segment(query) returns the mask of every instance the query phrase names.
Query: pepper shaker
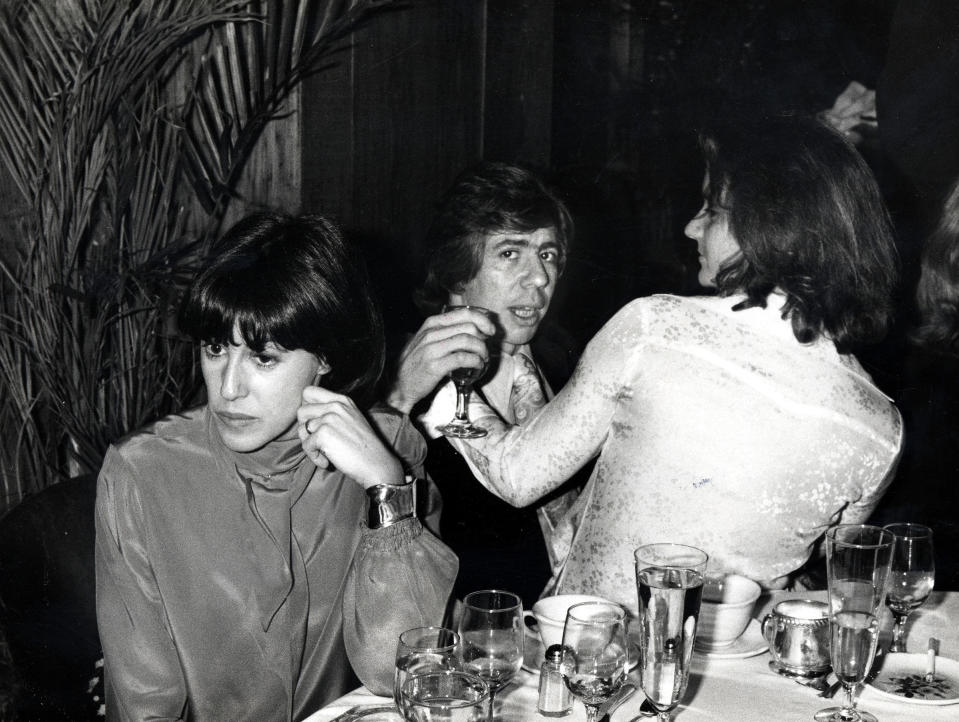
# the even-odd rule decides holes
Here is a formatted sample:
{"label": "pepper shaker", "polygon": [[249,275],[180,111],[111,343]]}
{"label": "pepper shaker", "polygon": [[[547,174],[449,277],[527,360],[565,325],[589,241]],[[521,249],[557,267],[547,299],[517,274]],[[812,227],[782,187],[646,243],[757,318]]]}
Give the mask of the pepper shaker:
{"label": "pepper shaker", "polygon": [[560,717],[569,714],[572,709],[572,696],[565,683],[562,669],[565,648],[559,643],[551,646],[546,650],[544,662],[542,662],[539,689],[538,712],[548,717]]}

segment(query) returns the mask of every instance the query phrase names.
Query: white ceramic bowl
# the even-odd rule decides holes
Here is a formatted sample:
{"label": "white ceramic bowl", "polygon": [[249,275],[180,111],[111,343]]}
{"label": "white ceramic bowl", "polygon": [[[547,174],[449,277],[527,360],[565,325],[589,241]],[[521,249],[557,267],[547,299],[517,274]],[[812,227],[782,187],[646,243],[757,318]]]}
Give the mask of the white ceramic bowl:
{"label": "white ceramic bowl", "polygon": [[730,646],[743,634],[752,618],[755,603],[761,593],[761,585],[750,579],[740,575],[732,574],[723,578],[717,597],[707,598],[708,586],[702,602],[696,636],[696,644],[707,649],[718,649]]}
{"label": "white ceramic bowl", "polygon": [[561,644],[567,611],[570,606],[578,603],[592,601],[608,601],[601,597],[589,595],[571,594],[543,597],[533,605],[531,615],[535,618],[539,634],[545,649],[554,644]]}

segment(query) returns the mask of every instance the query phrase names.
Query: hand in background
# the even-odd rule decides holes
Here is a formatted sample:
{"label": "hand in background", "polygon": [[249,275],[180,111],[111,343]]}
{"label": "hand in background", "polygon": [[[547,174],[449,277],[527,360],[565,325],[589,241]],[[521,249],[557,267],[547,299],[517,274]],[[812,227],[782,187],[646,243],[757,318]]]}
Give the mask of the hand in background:
{"label": "hand in background", "polygon": [[483,314],[465,308],[428,317],[400,354],[396,377],[387,399],[392,407],[407,414],[418,401],[427,396],[456,368],[481,368],[488,362],[489,352],[486,340],[497,332],[494,324]]}
{"label": "hand in background", "polygon": [[364,416],[349,397],[315,386],[307,386],[303,392],[303,403],[298,410],[298,434],[304,450],[313,463],[322,468],[334,467],[353,479],[364,488],[379,484],[401,484],[405,481],[402,464],[393,452],[385,446]]}
{"label": "hand in background", "polygon": [[848,137],[855,145],[863,140],[863,130],[870,128],[874,130],[878,128],[878,124],[876,112],[876,97],[875,90],[867,88],[857,81],[852,81],[836,99],[831,108],[820,113],[819,117],[831,126]]}

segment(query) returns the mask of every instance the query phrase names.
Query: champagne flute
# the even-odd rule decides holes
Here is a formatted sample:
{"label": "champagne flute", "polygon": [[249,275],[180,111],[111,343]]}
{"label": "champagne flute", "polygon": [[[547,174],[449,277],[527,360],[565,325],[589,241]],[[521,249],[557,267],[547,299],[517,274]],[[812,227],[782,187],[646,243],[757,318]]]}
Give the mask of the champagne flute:
{"label": "champagne flute", "polygon": [[[478,438],[486,435],[487,431],[481,427],[473,424],[469,417],[468,406],[474,383],[482,376],[486,369],[485,365],[479,368],[472,368],[466,367],[454,369],[450,374],[450,378],[453,382],[456,390],[456,407],[453,419],[444,425],[436,427],[437,431],[448,437],[459,438]],[[492,320],[493,314],[487,309],[478,306],[466,305],[444,305],[443,313],[463,309],[467,309],[484,314]]]}
{"label": "champagne flute", "polygon": [[708,555],[695,547],[669,543],[656,543],[639,547],[634,553],[639,602],[640,644],[640,670],[642,687],[660,722],[669,722],[672,712],[686,691],[699,614]]}
{"label": "champagne flute", "polygon": [[458,670],[445,670],[414,674],[404,682],[401,692],[403,700],[402,709],[405,719],[411,722],[487,722],[491,716],[491,692],[488,684],[478,676]]}
{"label": "champagne flute", "polygon": [[398,709],[403,713],[402,687],[408,677],[412,675],[429,671],[455,670],[459,668],[459,661],[457,655],[458,636],[453,630],[442,627],[418,627],[404,631],[399,637],[395,657],[394,686],[394,701]]}
{"label": "champagne flute", "polygon": [[620,606],[611,602],[592,601],[576,604],[569,607],[566,618],[562,643],[566,650],[563,666],[564,680],[571,693],[584,703],[587,713],[587,722],[596,722],[600,706],[614,695],[622,685],[626,677],[627,665],[627,624],[625,610]]}
{"label": "champagne flute", "polygon": [[894,533],[875,526],[863,525],[839,525],[828,530],[826,534],[827,577],[831,627],[830,648],[833,669],[845,691],[845,703],[840,707],[825,708],[816,713],[814,718],[819,722],[877,722],[874,715],[856,708],[858,691],[873,664],[879,633],[879,617],[886,593],[894,539]]}
{"label": "champagne flute", "polygon": [[933,588],[935,571],[933,547],[933,530],[926,526],[912,523],[896,523],[882,527],[895,535],[886,604],[894,616],[893,636],[889,652],[906,652],[905,625],[908,615],[924,603]]}
{"label": "champagne flute", "polygon": [[522,666],[525,634],[521,599],[513,593],[497,590],[482,590],[469,593],[464,599],[459,628],[463,668],[487,681],[490,687],[491,710],[496,693],[512,679]]}

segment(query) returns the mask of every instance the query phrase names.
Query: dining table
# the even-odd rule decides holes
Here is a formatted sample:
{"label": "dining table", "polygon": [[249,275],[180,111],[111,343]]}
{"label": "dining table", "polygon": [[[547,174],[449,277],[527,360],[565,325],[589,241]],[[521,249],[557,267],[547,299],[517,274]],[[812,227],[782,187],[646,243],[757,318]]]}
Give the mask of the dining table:
{"label": "dining table", "polygon": [[[672,716],[678,722],[710,721],[767,722],[810,721],[819,709],[840,704],[844,694],[841,688],[832,700],[819,696],[821,691],[775,672],[770,665],[771,658],[760,629],[762,620],[778,602],[788,599],[808,599],[826,601],[827,593],[823,591],[777,591],[764,594],[757,602],[752,621],[744,634],[732,647],[712,653],[694,651],[687,691]],[[924,604],[910,614],[907,623],[907,647],[914,659],[924,662],[931,637],[938,640],[938,669],[954,671],[959,665],[959,591],[933,591]],[[943,700],[913,700],[883,692],[868,684],[863,686],[859,699],[859,706],[875,715],[880,722],[930,722],[959,720],[959,698],[943,705]],[[539,673],[528,651],[525,666],[496,696],[495,719],[499,722],[557,719],[572,722],[585,722],[586,716],[582,703],[575,699],[570,715],[558,718],[547,718],[537,712]],[[349,711],[392,704],[390,698],[376,696],[359,687],[307,717],[305,722],[347,722]],[[643,699],[638,672],[634,667],[627,678],[638,690],[614,711],[609,722],[641,722],[655,717],[641,716],[640,707]],[[891,614],[886,610],[883,616],[879,647],[884,650],[888,646],[892,624]],[[527,646],[541,651],[539,640],[534,639]]]}

